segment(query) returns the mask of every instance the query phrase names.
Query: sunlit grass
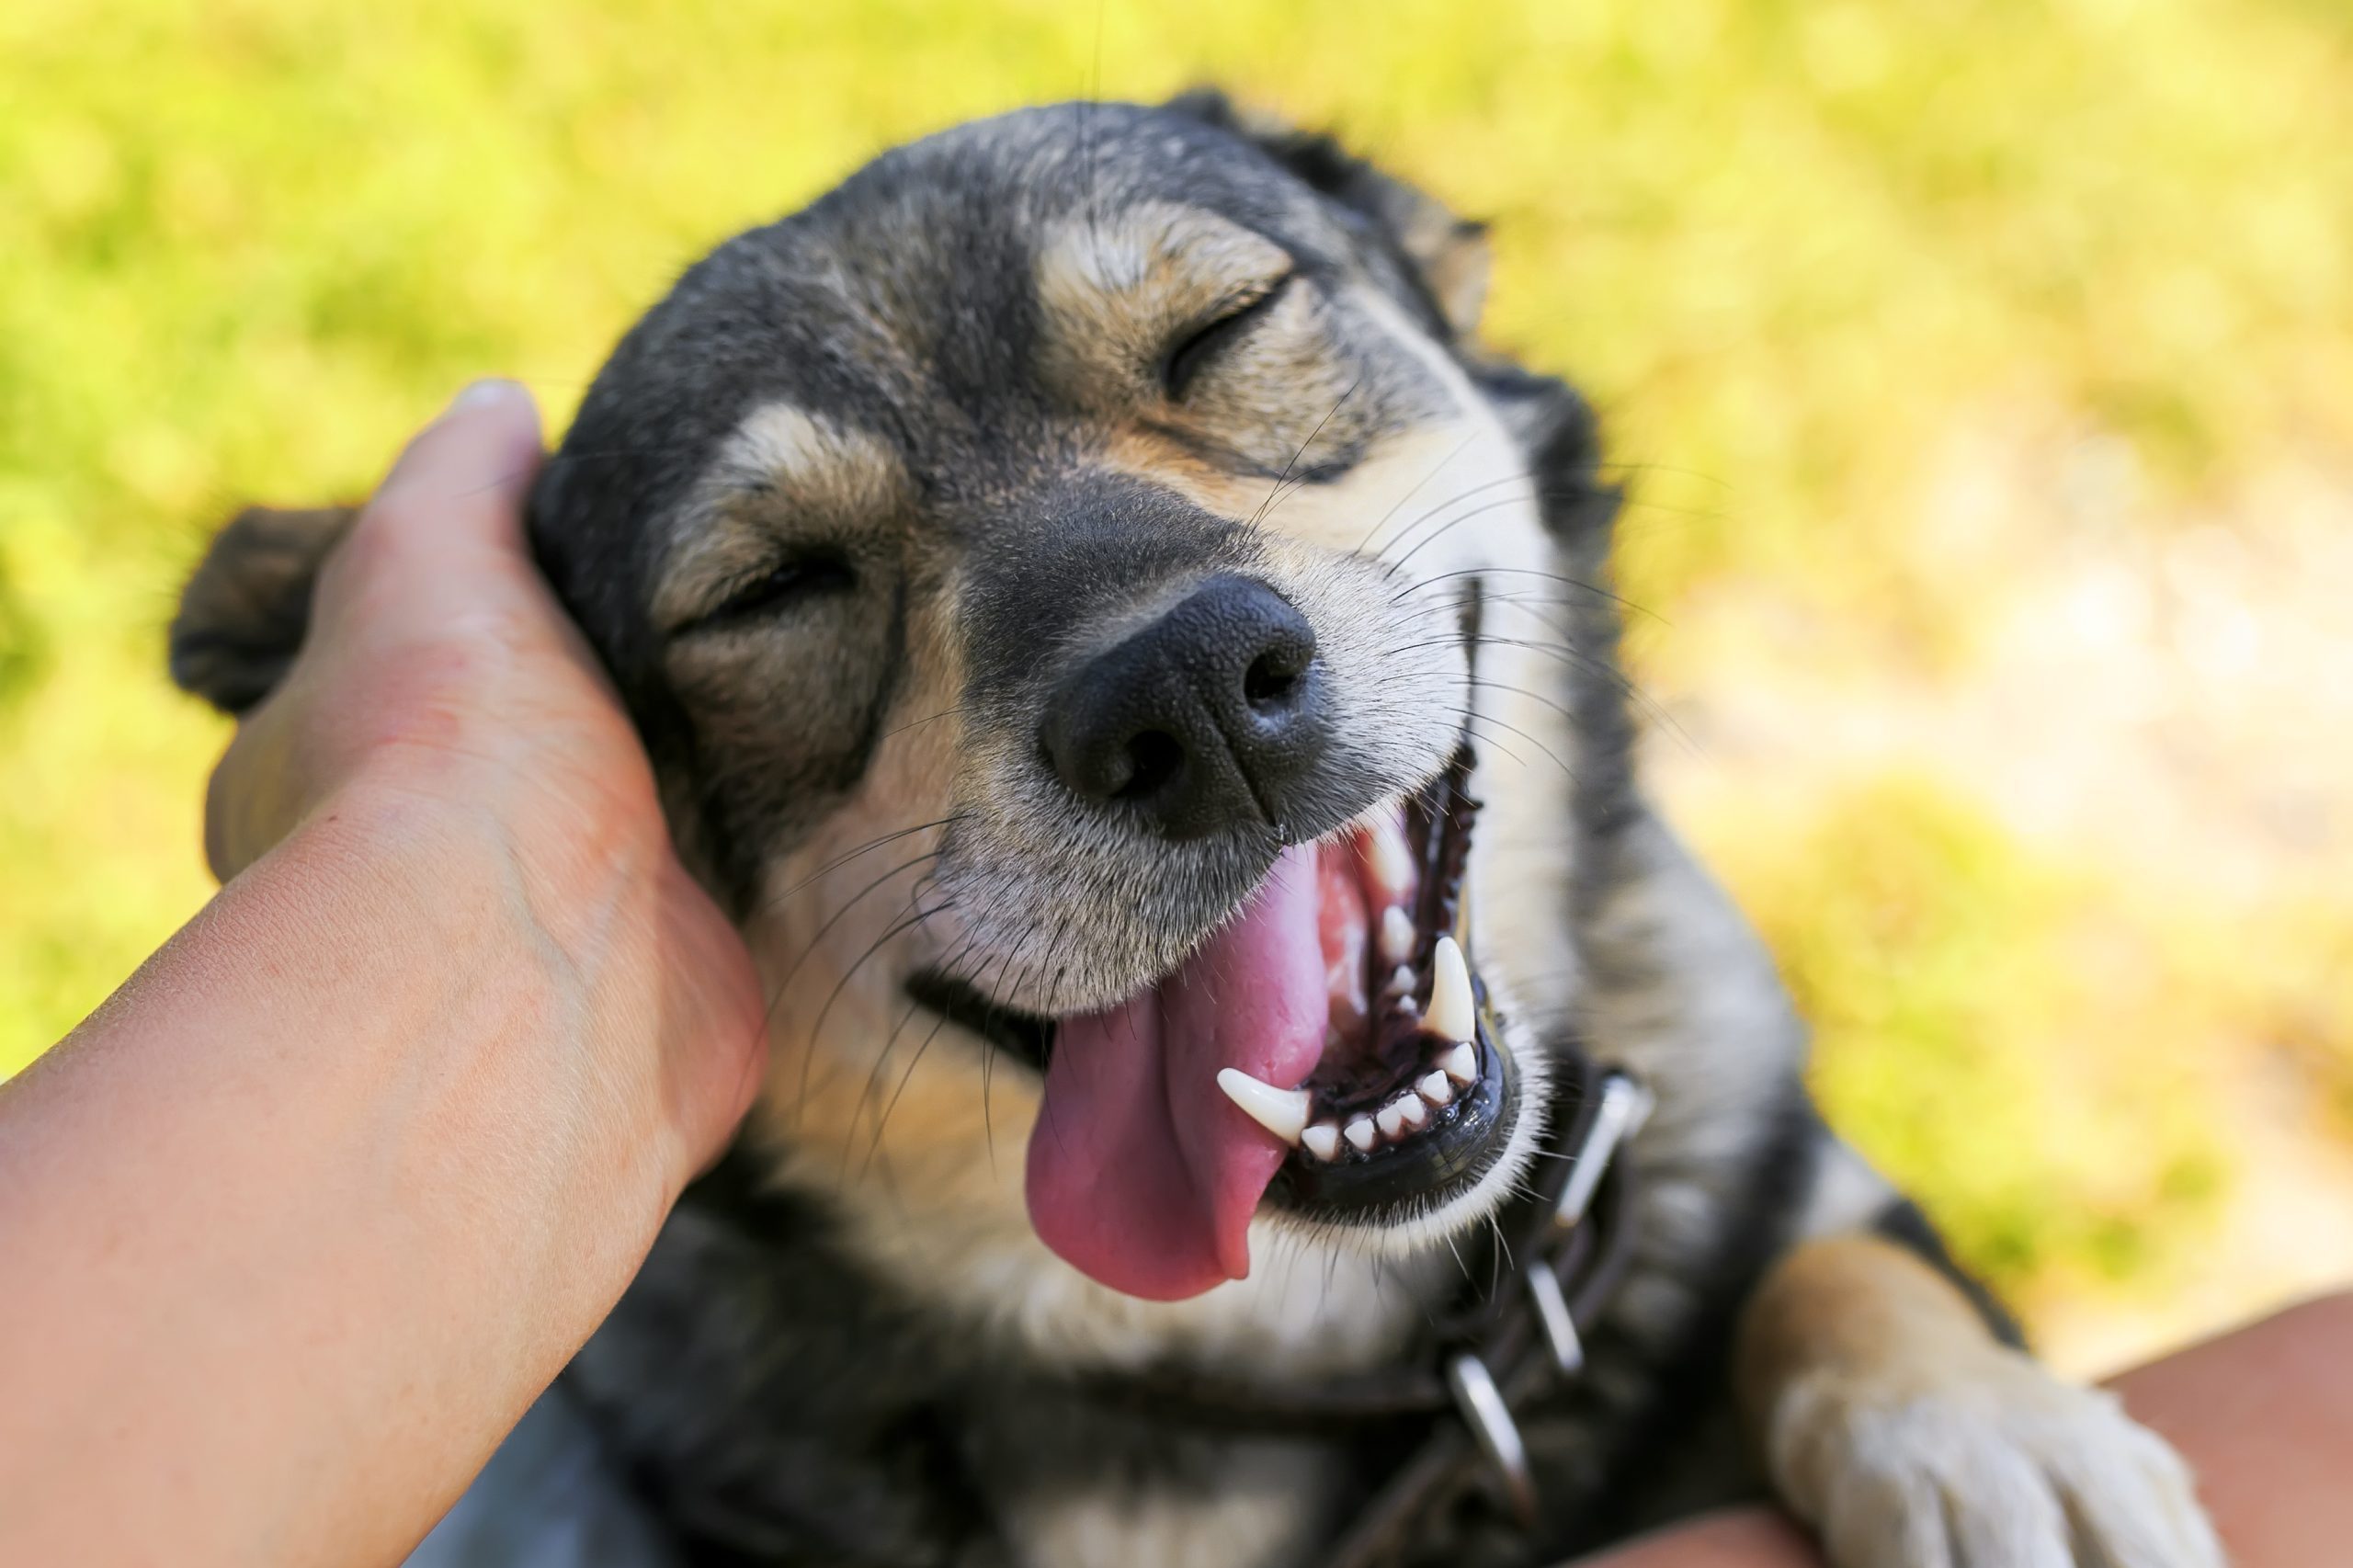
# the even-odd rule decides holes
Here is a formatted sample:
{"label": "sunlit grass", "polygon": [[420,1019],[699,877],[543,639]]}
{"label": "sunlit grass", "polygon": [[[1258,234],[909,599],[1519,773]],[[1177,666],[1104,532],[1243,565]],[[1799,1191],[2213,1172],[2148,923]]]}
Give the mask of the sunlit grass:
{"label": "sunlit grass", "polygon": [[[195,830],[204,769],[224,730],[165,687],[159,631],[206,524],[246,497],[307,501],[362,493],[398,440],[465,377],[519,374],[562,420],[616,333],[711,240],[804,200],[882,145],[965,117],[1040,98],[1161,96],[1206,79],[1303,120],[1332,126],[1497,231],[1494,339],[1592,390],[1635,495],[1624,551],[1629,595],[1659,615],[1634,641],[1643,676],[1661,691],[1703,691],[1729,672],[1722,644],[1678,640],[1675,625],[1723,594],[1764,596],[1831,625],[1856,663],[1963,672],[2019,561],[1959,549],[1914,515],[1925,453],[1989,406],[2121,444],[2157,500],[2133,526],[2157,528],[2296,454],[2353,449],[2352,28],[2328,5],[1993,0],[1971,6],[1695,0],[1499,4],[750,6],[705,3],[328,7],[300,0],[105,5],[53,0],[1,14],[0,210],[0,1073],[63,1034],[206,895]],[[2075,915],[2127,895],[2057,847],[2018,840],[1961,779],[1894,778],[1742,837],[1719,821],[1710,835],[1822,1028],[1826,1099],[2005,1281],[2148,1277],[2231,1178],[2232,1158],[2195,1116],[2196,1045],[2222,1032],[2289,1040],[2353,1102],[2349,1006],[2304,983],[2313,963],[2345,958],[2341,904],[2283,909],[2259,962],[2220,934],[2151,923],[2153,994],[2131,1042],[2096,1011],[2068,946]]]}

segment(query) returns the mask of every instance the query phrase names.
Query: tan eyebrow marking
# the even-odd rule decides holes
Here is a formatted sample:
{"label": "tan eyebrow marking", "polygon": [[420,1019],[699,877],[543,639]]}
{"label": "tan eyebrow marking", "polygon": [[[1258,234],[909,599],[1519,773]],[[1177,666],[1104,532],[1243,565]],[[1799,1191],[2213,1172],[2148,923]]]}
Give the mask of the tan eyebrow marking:
{"label": "tan eyebrow marking", "polygon": [[878,438],[790,404],[774,402],[756,409],[727,437],[673,536],[652,606],[655,625],[671,631],[707,608],[713,596],[776,562],[786,514],[844,528],[882,517],[903,505],[912,485],[898,454]]}
{"label": "tan eyebrow marking", "polygon": [[1292,268],[1293,257],[1276,243],[1212,212],[1168,202],[1145,202],[1111,213],[1074,215],[1057,222],[1038,253],[1033,277],[1046,328],[1040,369],[1062,385],[1084,385],[1092,377],[1144,368],[1157,361],[1171,334],[1238,294],[1268,287]]}
{"label": "tan eyebrow marking", "polygon": [[722,447],[711,476],[717,483],[739,488],[785,492],[806,505],[849,512],[868,511],[894,503],[904,492],[907,477],[896,454],[880,439],[792,405],[779,403],[761,405],[745,418]]}

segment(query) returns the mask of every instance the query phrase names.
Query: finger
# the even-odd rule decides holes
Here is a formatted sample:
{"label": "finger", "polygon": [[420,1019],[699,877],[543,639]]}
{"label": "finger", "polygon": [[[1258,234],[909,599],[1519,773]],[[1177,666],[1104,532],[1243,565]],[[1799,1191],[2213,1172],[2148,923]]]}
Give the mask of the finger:
{"label": "finger", "polygon": [[[493,378],[476,381],[461,391],[438,417],[409,442],[380,486],[370,510],[415,511],[419,519],[450,517],[460,529],[511,523],[519,517],[523,498],[542,458],[539,413],[529,391],[515,381]],[[508,529],[519,543],[519,528]]]}
{"label": "finger", "polygon": [[243,721],[210,778],[206,790],[203,834],[206,860],[217,878],[225,883],[285,835],[301,813],[307,786],[293,733],[280,712],[263,712]]}
{"label": "finger", "polygon": [[543,458],[538,411],[528,391],[511,381],[487,380],[466,388],[400,455],[322,576],[318,593],[322,609],[340,602],[353,579],[365,579],[373,591],[399,594],[411,587],[431,593],[437,581],[446,585],[453,571],[487,554],[506,565],[529,561],[522,517],[529,489]]}

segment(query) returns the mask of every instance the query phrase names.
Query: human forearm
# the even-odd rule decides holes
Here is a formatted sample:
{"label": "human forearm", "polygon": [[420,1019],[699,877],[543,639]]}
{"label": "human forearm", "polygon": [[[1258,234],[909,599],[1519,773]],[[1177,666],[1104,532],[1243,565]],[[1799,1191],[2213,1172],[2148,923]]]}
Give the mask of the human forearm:
{"label": "human forearm", "polygon": [[347,790],[230,887],[68,1042],[0,1096],[0,1244],[11,1278],[0,1318],[0,1562],[356,1562],[392,1560],[459,1488],[618,1294],[652,1236],[686,1161],[659,1114],[666,1096],[658,1053],[599,1051],[597,1032],[655,1028],[646,944],[609,938],[649,915],[643,867],[565,867],[559,886],[518,854],[491,813],[454,812],[390,790]]}
{"label": "human forearm", "polygon": [[[474,386],[408,446],[366,508],[324,536],[301,593],[302,644],[267,671],[276,689],[237,697],[238,733],[212,778],[205,843],[225,890],[68,1041],[0,1094],[0,1563],[381,1564],[422,1535],[624,1288],[680,1185],[720,1148],[745,1107],[762,1059],[763,1002],[748,953],[672,850],[651,766],[611,687],[534,568],[520,514],[540,451],[536,413],[518,386]],[[206,558],[213,589],[237,593],[241,537],[233,526]]]}

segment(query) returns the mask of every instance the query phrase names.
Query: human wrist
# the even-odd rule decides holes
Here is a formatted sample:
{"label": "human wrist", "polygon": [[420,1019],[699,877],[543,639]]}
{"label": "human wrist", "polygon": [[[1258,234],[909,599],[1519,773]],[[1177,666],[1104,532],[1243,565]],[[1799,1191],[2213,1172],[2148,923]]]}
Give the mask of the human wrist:
{"label": "human wrist", "polygon": [[[351,942],[381,944],[385,981],[374,994],[414,1013],[416,1035],[403,1049],[449,1054],[469,1087],[459,1124],[430,1131],[451,1140],[527,1138],[543,1152],[539,1175],[559,1180],[568,1166],[596,1188],[599,1219],[647,1244],[691,1165],[666,1123],[658,1047],[663,1028],[649,851],[625,835],[581,826],[572,812],[525,796],[509,781],[389,758],[364,770],[323,800],[279,852],[299,862],[306,885],[350,890]],[[552,1188],[540,1202],[564,1201]]]}

